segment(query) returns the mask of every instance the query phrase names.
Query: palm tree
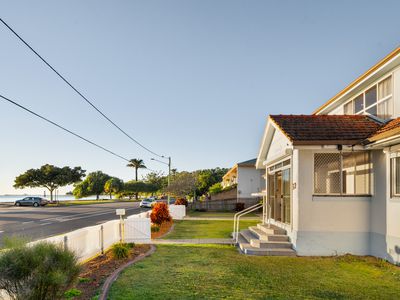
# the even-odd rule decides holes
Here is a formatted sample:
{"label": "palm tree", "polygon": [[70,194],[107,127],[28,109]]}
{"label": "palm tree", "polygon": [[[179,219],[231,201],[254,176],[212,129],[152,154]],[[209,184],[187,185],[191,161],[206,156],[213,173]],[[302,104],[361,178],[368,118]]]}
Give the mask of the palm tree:
{"label": "palm tree", "polygon": [[[127,165],[127,167],[131,167],[135,169],[135,181],[138,181],[138,169],[141,168],[146,168],[146,167],[143,160],[141,159],[131,159]],[[136,193],[135,195],[136,201],[138,198],[138,193]]]}
{"label": "palm tree", "polygon": [[141,168],[146,168],[146,167],[143,160],[141,159],[131,159],[127,165],[127,167],[131,167],[135,169],[135,181],[138,181],[138,169]]}

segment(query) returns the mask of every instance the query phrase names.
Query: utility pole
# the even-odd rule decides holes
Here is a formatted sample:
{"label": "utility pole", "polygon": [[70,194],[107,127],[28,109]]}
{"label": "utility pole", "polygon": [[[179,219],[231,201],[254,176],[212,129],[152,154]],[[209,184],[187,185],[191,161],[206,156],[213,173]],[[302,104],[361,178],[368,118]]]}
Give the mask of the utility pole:
{"label": "utility pole", "polygon": [[[168,187],[170,186],[171,180],[171,156],[167,157],[163,156],[161,157],[165,159],[168,158],[168,163],[159,160],[154,158],[151,158],[151,160],[156,161],[163,164],[168,165]],[[167,204],[170,205],[170,193],[168,193],[168,197]]]}
{"label": "utility pole", "polygon": [[[169,170],[168,173],[169,171],[168,176],[168,187],[170,186],[171,178],[170,179],[171,175],[171,158],[169,155],[168,160],[168,166]],[[168,207],[170,204],[170,193],[168,193]]]}

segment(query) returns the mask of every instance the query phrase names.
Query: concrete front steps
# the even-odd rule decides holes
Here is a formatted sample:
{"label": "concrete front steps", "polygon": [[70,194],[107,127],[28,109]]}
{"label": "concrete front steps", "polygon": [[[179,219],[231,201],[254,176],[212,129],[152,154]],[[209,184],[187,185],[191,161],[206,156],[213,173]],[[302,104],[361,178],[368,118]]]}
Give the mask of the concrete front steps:
{"label": "concrete front steps", "polygon": [[270,256],[296,256],[296,253],[291,244],[285,230],[273,225],[265,225],[259,224],[256,226],[249,227],[249,229],[243,230],[239,233],[238,245],[240,250],[245,254],[249,255]]}

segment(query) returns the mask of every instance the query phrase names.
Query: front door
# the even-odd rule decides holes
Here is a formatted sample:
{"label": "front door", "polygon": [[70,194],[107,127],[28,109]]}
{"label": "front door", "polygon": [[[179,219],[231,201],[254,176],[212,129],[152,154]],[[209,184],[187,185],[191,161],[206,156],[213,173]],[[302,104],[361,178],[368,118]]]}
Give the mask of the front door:
{"label": "front door", "polygon": [[270,217],[276,221],[282,222],[290,224],[291,204],[290,177],[290,168],[286,168],[284,169],[275,171],[273,174],[269,174],[268,177],[269,184],[268,185],[268,208],[270,211]]}
{"label": "front door", "polygon": [[282,171],[279,171],[275,173],[276,184],[275,203],[274,208],[275,206],[275,220],[278,221],[282,221],[282,195]]}

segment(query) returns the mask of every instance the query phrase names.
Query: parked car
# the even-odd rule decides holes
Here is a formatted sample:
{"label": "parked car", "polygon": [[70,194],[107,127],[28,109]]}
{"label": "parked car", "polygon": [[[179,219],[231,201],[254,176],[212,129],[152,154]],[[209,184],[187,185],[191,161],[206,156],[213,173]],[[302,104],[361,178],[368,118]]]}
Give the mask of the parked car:
{"label": "parked car", "polygon": [[143,199],[140,203],[140,207],[145,208],[151,208],[153,203],[155,203],[156,200],[150,198],[147,198]]}
{"label": "parked car", "polygon": [[[152,204],[153,206],[156,203],[160,202],[168,204],[168,198],[163,198],[165,199],[159,199],[154,201]],[[176,200],[176,199],[171,197],[169,201],[169,204],[174,204]]]}
{"label": "parked car", "polygon": [[32,206],[36,207],[43,206],[47,205],[49,202],[48,200],[40,197],[26,197],[22,199],[15,201],[14,205],[17,206]]}

